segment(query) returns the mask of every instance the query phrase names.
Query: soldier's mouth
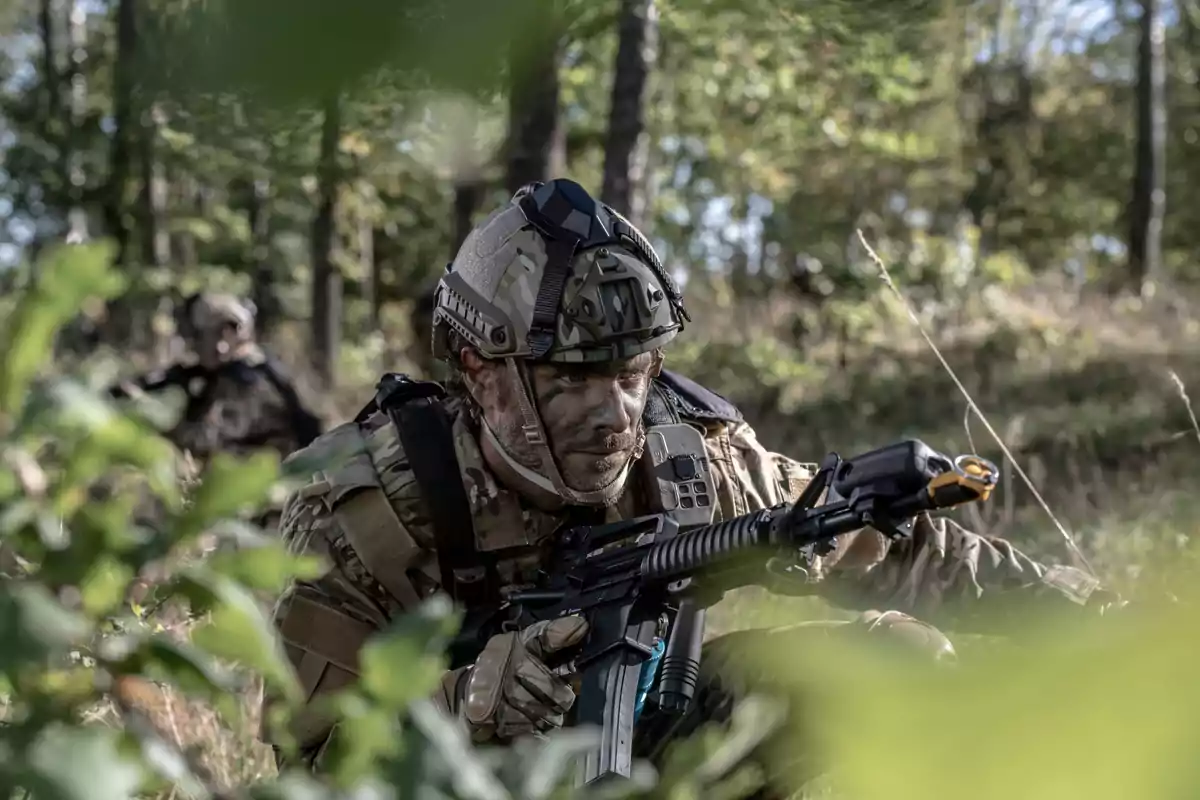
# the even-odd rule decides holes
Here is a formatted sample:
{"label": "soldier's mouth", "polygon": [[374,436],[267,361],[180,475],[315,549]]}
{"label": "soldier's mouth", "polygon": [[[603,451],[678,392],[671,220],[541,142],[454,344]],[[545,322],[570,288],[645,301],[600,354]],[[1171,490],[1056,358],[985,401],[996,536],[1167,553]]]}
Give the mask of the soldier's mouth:
{"label": "soldier's mouth", "polygon": [[591,457],[604,459],[627,453],[630,448],[625,447],[612,449],[593,449],[576,451],[578,454]]}

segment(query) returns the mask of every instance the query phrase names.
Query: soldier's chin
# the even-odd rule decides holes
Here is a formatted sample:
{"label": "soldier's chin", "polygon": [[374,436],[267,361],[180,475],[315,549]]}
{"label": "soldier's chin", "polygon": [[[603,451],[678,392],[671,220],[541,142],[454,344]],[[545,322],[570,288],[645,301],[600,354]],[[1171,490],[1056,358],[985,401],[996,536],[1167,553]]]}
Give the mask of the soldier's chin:
{"label": "soldier's chin", "polygon": [[630,457],[630,452],[621,452],[602,456],[590,453],[572,453],[562,460],[562,470],[564,482],[571,488],[577,491],[594,491],[606,488],[619,478]]}

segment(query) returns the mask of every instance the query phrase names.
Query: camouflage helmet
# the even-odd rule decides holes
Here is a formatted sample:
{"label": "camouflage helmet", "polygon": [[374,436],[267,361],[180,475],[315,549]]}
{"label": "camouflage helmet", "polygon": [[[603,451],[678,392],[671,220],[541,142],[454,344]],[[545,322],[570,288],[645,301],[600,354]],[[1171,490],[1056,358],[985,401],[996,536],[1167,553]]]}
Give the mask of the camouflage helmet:
{"label": "camouflage helmet", "polygon": [[515,358],[564,362],[609,361],[626,358],[664,346],[680,332],[688,319],[680,294],[645,237],[627,219],[592,197],[574,181],[560,179],[526,186],[511,201],[470,232],[437,288],[433,326],[434,357],[450,357],[450,331],[454,331],[486,358]]}
{"label": "camouflage helmet", "polygon": [[189,296],[184,302],[179,325],[180,334],[191,342],[203,360],[223,361],[238,357],[241,351],[255,340],[255,320],[257,309],[253,302],[230,294],[203,292]]}
{"label": "camouflage helmet", "polygon": [[521,479],[574,505],[609,506],[619,497],[632,464],[641,455],[639,446],[610,485],[585,492],[567,486],[536,404],[528,368],[529,362],[603,362],[624,359],[655,350],[672,340],[689,320],[681,296],[645,237],[624,217],[593,198],[574,181],[561,179],[528,185],[469,234],[437,287],[433,323],[433,351],[436,358],[450,359],[456,336],[488,359],[502,360],[512,379],[527,447],[539,460],[536,469],[524,465],[482,420],[482,434]]}

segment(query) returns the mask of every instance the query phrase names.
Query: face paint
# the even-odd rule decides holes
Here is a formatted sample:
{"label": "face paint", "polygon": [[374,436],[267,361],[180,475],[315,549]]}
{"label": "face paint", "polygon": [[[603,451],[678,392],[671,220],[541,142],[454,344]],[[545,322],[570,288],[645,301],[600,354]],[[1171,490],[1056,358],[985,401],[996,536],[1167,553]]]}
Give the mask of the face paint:
{"label": "face paint", "polygon": [[538,364],[531,369],[534,394],[554,455],[566,484],[577,491],[592,491],[611,484],[639,448],[641,437],[641,416],[647,401],[650,381],[661,363],[661,355],[651,352],[620,361],[595,364]]}
{"label": "face paint", "polygon": [[539,458],[533,451],[525,437],[521,410],[516,398],[519,387],[513,385],[509,372],[500,361],[483,361],[474,375],[471,384],[471,393],[482,414],[485,423],[508,454],[521,465],[535,471],[541,466]]}
{"label": "face paint", "polygon": [[[573,491],[592,492],[614,485],[642,446],[641,416],[648,398],[650,381],[661,370],[662,351],[653,351],[620,361],[584,364],[547,363],[532,365],[529,371],[530,388],[555,461],[564,482]],[[503,361],[484,361],[476,356],[467,382],[485,423],[508,458],[527,469],[543,475],[547,473],[535,447],[527,441],[519,397],[524,388]]]}

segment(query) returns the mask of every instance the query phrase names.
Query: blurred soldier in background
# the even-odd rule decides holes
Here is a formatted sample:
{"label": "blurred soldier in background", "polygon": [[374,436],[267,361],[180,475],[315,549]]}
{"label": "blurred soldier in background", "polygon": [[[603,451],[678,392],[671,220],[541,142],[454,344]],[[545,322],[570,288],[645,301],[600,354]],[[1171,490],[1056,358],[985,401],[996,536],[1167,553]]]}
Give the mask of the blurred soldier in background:
{"label": "blurred soldier in background", "polygon": [[175,445],[202,463],[219,451],[242,454],[265,448],[277,450],[282,458],[312,442],[321,432],[321,420],[306,407],[278,363],[265,353],[255,338],[255,304],[228,294],[200,293],[185,299],[178,318],[179,331],[196,357],[192,363],[178,363],[116,386],[112,391],[114,397],[125,397],[137,392],[155,393],[174,386],[186,392],[186,404],[178,423],[166,434]]}

